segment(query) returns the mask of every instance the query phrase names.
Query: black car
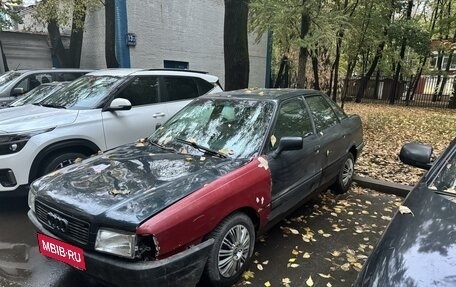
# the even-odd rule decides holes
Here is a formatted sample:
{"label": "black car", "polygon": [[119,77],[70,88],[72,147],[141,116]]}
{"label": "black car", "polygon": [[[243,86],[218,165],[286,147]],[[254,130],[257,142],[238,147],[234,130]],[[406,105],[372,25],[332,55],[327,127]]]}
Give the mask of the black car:
{"label": "black car", "polygon": [[404,145],[400,153],[400,158],[404,163],[429,170],[406,198],[396,214],[371,255],[366,262],[356,281],[353,286],[456,286],[456,137],[447,149],[435,162],[431,162],[432,147],[423,144],[411,143]]}
{"label": "black car", "polygon": [[364,146],[360,119],[357,115],[348,116],[324,94],[311,90],[262,90],[233,91],[199,97],[186,106],[149,137],[132,144],[120,147],[54,172],[34,182],[29,193],[30,219],[39,231],[38,237],[40,253],[83,270],[88,274],[117,286],[193,286],[201,277],[213,286],[230,286],[238,280],[252,258],[256,236],[271,226],[315,193],[331,187],[337,192],[345,192],[350,188],[355,160]]}

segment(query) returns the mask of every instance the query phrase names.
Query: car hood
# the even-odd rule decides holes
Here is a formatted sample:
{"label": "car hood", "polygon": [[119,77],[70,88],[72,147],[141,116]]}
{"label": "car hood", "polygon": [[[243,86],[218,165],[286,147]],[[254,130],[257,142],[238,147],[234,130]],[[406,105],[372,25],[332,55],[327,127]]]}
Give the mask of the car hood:
{"label": "car hood", "polygon": [[192,156],[165,151],[151,145],[133,144],[120,147],[104,154],[73,165],[50,174],[38,180],[33,185],[37,192],[37,200],[44,202],[63,212],[84,218],[98,225],[106,225],[133,231],[140,223],[219,177],[245,164],[248,160],[238,160],[209,157]]}
{"label": "car hood", "polygon": [[46,129],[73,123],[76,119],[78,112],[77,110],[71,110],[51,108],[31,105],[24,105],[26,106],[13,107],[1,110],[0,115],[0,132],[7,133],[16,133],[39,130]]}
{"label": "car hood", "polygon": [[397,213],[374,251],[365,264],[363,269],[359,276],[355,286],[456,286],[456,204],[443,196],[427,189],[423,182],[412,191],[403,204],[411,210],[413,214],[405,214]]}

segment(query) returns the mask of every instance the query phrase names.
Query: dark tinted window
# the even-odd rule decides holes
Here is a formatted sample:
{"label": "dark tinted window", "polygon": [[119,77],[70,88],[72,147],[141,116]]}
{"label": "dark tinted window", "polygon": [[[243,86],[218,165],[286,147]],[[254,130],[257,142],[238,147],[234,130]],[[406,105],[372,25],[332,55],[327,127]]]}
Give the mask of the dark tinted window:
{"label": "dark tinted window", "polygon": [[172,101],[189,99],[198,97],[199,96],[197,87],[195,82],[193,78],[185,77],[175,77],[167,76],[163,77],[164,83],[167,90],[167,94],[168,96],[167,101]]}
{"label": "dark tinted window", "polygon": [[282,137],[289,136],[304,137],[312,133],[313,129],[311,123],[310,117],[304,105],[304,102],[299,98],[294,98],[296,99],[289,100],[281,105],[279,109],[276,123],[271,136],[270,142],[272,147],[275,148],[278,146],[278,143]]}
{"label": "dark tinted window", "polygon": [[332,99],[328,98],[326,98],[328,102],[333,109],[336,114],[339,118],[340,119],[342,119],[348,116],[344,113],[344,112]]}
{"label": "dark tinted window", "polygon": [[159,102],[158,81],[157,77],[144,76],[146,77],[138,77],[134,79],[118,94],[116,98],[124,98],[129,100],[133,106],[157,103]]}
{"label": "dark tinted window", "polygon": [[312,114],[317,130],[320,131],[338,123],[338,119],[336,115],[330,105],[323,96],[313,96],[305,98],[308,104]]}
{"label": "dark tinted window", "polygon": [[36,73],[38,74],[33,74],[24,78],[24,79],[15,86],[15,88],[23,88],[25,93],[26,92],[27,92],[41,85],[41,84],[48,83],[52,82],[53,80],[52,74],[48,73]]}
{"label": "dark tinted window", "polygon": [[203,95],[205,94],[214,88],[214,86],[212,83],[208,82],[207,81],[200,78],[194,78],[197,84],[199,92],[199,95]]}

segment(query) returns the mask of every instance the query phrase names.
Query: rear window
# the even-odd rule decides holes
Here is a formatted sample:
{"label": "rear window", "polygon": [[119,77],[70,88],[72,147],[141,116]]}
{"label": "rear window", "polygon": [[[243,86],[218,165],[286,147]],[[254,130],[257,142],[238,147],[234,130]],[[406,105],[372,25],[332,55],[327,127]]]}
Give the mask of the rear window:
{"label": "rear window", "polygon": [[167,101],[183,100],[195,98],[199,96],[197,87],[195,82],[193,78],[187,77],[167,76],[163,78],[164,80],[164,85],[167,91],[167,97],[168,95]]}
{"label": "rear window", "polygon": [[195,78],[195,80],[197,84],[199,92],[199,95],[203,95],[205,94],[214,88],[214,85],[211,83],[207,81],[200,78]]}

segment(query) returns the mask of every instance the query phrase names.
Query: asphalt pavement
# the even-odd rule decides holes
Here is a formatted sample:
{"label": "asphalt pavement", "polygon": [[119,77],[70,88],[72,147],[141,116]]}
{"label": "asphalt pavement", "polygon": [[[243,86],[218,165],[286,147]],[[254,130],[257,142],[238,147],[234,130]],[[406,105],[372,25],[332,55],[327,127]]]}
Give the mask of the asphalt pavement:
{"label": "asphalt pavement", "polygon": [[[254,261],[237,286],[350,286],[364,262],[383,232],[402,199],[393,195],[384,194],[354,186],[347,194],[336,196],[329,192],[316,197],[296,211],[257,240],[255,250]],[[89,287],[102,286],[62,263],[43,257],[38,251],[36,233],[26,215],[28,210],[26,198],[0,198],[0,286],[63,287],[85,286]]]}

